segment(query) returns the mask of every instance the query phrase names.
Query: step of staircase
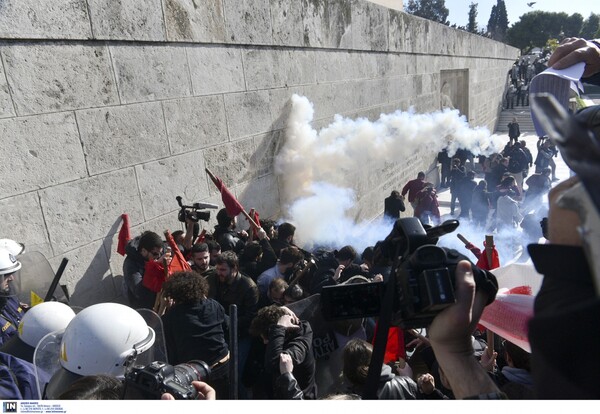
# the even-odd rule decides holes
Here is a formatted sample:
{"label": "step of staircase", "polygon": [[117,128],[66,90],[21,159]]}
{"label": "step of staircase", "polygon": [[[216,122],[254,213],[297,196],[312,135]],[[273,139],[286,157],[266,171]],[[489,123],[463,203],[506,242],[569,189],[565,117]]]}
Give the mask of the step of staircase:
{"label": "step of staircase", "polygon": [[530,107],[528,106],[516,106],[512,109],[506,109],[501,111],[498,118],[496,126],[495,133],[504,134],[508,133],[508,124],[516,117],[521,133],[535,133],[535,129],[531,118]]}

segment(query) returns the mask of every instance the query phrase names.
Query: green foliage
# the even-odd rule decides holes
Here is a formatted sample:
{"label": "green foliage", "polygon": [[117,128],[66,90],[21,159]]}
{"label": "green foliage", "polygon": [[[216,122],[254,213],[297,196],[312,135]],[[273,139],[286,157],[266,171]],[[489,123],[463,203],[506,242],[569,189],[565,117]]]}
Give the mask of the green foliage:
{"label": "green foliage", "polygon": [[447,18],[450,11],[445,6],[445,0],[409,0],[405,10],[407,12],[414,15],[431,20],[444,24],[449,25]]}
{"label": "green foliage", "polygon": [[575,37],[579,36],[583,23],[583,18],[580,14],[576,13],[570,16],[564,12],[558,13],[554,12],[534,11],[525,14],[520,17],[520,20],[511,26],[507,33],[507,40],[509,44],[523,50],[533,47],[541,47],[545,46],[549,39],[558,39],[559,41],[566,37]]}
{"label": "green foliage", "polygon": [[478,4],[472,2],[469,6],[468,23],[467,27],[467,31],[468,31],[472,33],[477,33],[477,24],[476,20],[477,14],[477,8]]}
{"label": "green foliage", "polygon": [[555,38],[551,38],[546,42],[545,49],[549,49],[552,53],[557,48],[559,44],[559,40]]}
{"label": "green foliage", "polygon": [[506,7],[504,0],[498,0],[496,5],[492,6],[490,17],[488,21],[488,32],[492,38],[499,41],[503,41],[505,40],[509,22],[508,21]]}
{"label": "green foliage", "polygon": [[581,31],[580,36],[586,39],[590,39],[597,38],[600,28],[600,16],[597,14],[591,13],[589,17],[584,21]]}

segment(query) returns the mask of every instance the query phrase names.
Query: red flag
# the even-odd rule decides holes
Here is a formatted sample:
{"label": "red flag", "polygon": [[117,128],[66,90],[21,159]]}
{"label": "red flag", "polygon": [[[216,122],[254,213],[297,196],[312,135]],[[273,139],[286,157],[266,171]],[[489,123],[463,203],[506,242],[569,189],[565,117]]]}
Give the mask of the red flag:
{"label": "red flag", "polygon": [[[485,248],[483,253],[481,253],[476,264],[480,269],[491,270],[500,267],[498,251],[496,250],[495,246],[493,246],[491,263],[488,263],[487,254],[485,254]],[[484,247],[486,244],[484,241]]]}
{"label": "red flag", "polygon": [[128,215],[123,213],[121,217],[123,222],[120,230],[118,236],[118,241],[117,252],[123,256],[125,256],[126,252],[126,245],[131,239],[129,223]]}
{"label": "red flag", "polygon": [[259,213],[253,208],[249,213],[251,217],[258,226],[258,227],[251,226],[252,228],[253,235],[254,239],[258,239],[258,228],[260,228],[261,224],[260,225]]}
{"label": "red flag", "polygon": [[192,270],[190,265],[185,259],[182,253],[179,249],[177,244],[169,231],[165,231],[165,235],[167,242],[171,248],[172,253],[171,255],[172,259],[169,265],[169,274],[179,271],[188,271]]}
{"label": "red flag", "polygon": [[224,184],[222,180],[214,175],[207,167],[206,171],[217,188],[220,191],[222,200],[227,212],[230,217],[235,217],[241,213],[245,209],[243,207],[231,192],[227,188]]}

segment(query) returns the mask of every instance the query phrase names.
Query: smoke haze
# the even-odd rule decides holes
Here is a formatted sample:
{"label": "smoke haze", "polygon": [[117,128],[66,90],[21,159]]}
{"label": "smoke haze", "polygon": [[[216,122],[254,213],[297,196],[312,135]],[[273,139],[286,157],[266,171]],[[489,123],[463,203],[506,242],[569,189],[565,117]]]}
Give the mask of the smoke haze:
{"label": "smoke haze", "polygon": [[[336,115],[330,125],[317,132],[312,126],[314,111],[312,103],[305,97],[293,95],[291,112],[286,131],[286,140],[275,160],[275,172],[279,176],[284,220],[296,225],[296,242],[307,248],[318,246],[336,248],[349,244],[354,246],[358,252],[384,238],[390,232],[392,223],[379,219],[368,222],[356,223],[348,213],[358,201],[350,177],[369,174],[375,166],[381,166],[388,162],[401,162],[426,147],[433,157],[443,148],[447,148],[450,157],[460,148],[467,149],[477,156],[500,152],[506,141],[506,137],[491,134],[487,128],[470,128],[465,117],[459,115],[457,110],[446,110],[423,114],[416,113],[412,110],[383,114],[374,123],[364,118],[351,119]],[[390,194],[381,194],[381,204],[383,209],[383,198]]]}

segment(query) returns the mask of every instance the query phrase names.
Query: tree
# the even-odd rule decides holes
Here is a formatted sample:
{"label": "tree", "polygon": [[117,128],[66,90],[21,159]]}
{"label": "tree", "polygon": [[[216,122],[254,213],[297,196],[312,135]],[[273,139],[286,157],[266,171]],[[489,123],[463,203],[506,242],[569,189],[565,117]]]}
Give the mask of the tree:
{"label": "tree", "polygon": [[549,39],[555,38],[560,40],[566,36],[578,36],[579,32],[574,35],[576,29],[577,30],[579,18],[577,13],[571,16],[563,12],[559,13],[539,11],[532,11],[521,16],[519,21],[511,26],[507,33],[507,40],[509,44],[523,50],[533,47],[544,47]]}
{"label": "tree", "polygon": [[562,26],[562,30],[566,38],[567,37],[579,37],[580,35],[583,24],[583,17],[580,13],[575,13],[567,17],[564,21]]}
{"label": "tree", "polygon": [[408,4],[406,7],[405,11],[411,14],[444,24],[449,25],[447,18],[450,11],[445,6],[445,0],[409,0]]}
{"label": "tree", "polygon": [[506,7],[504,0],[497,0],[497,4],[493,6],[491,12],[490,17],[488,23],[488,33],[490,34],[491,38],[499,41],[503,41],[505,40],[509,22],[508,21]]}
{"label": "tree", "polygon": [[469,12],[468,17],[469,17],[468,21],[467,30],[472,33],[477,33],[477,24],[476,20],[477,14],[477,8],[478,4],[476,3],[471,3],[469,6]]}
{"label": "tree", "polygon": [[597,33],[600,28],[600,16],[597,14],[591,13],[589,17],[583,22],[583,24],[580,35],[582,38],[589,39],[593,39],[597,37],[596,33]]}

